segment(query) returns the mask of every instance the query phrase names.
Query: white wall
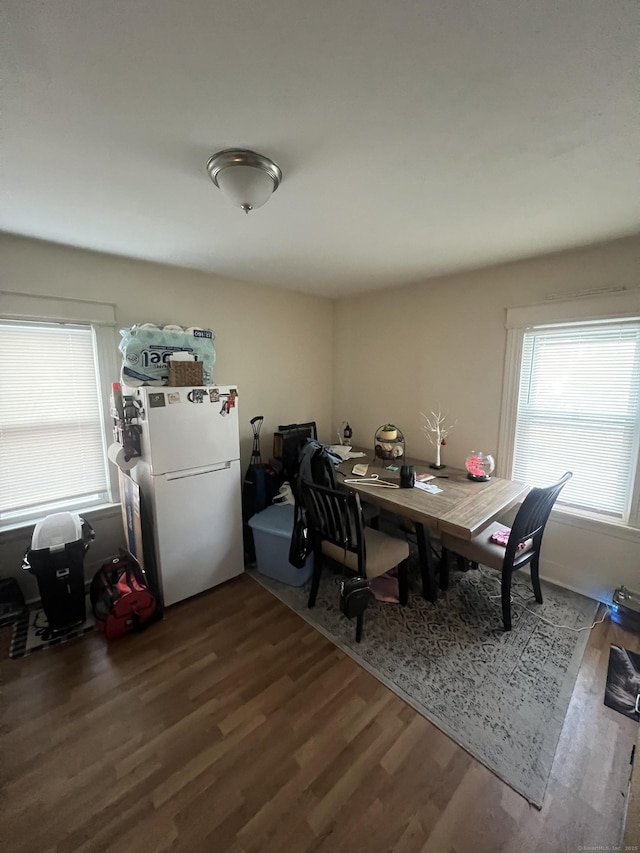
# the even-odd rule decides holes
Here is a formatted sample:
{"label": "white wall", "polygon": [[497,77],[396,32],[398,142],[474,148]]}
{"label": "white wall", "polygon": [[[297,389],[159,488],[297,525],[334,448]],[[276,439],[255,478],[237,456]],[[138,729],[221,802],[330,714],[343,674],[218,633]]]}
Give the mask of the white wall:
{"label": "white wall", "polygon": [[[428,281],[419,285],[339,301],[335,321],[334,404],[337,419],[349,418],[354,431],[354,442],[371,446],[375,429],[388,420],[398,425],[405,435],[408,455],[424,459],[433,459],[433,449],[421,431],[421,412],[442,409],[456,423],[443,450],[443,463],[461,467],[470,450],[497,451],[506,339],[506,309],[613,288],[636,288],[640,286],[640,236],[582,250],[548,256]],[[597,532],[593,525],[569,526],[559,523],[555,513],[543,547],[543,575],[605,601],[615,586],[621,583],[640,590],[640,539],[637,533],[628,535]]]}
{"label": "white wall", "polygon": [[[420,411],[442,408],[457,422],[443,451],[443,462],[460,467],[470,449],[497,450],[506,332],[506,308],[614,288],[634,288],[640,285],[640,236],[603,245],[433,280],[418,285],[333,302],[328,300],[221,279],[205,274],[97,254],[6,236],[0,238],[0,289],[113,302],[120,327],[143,321],[209,325],[216,332],[217,362],[214,375],[218,382],[237,382],[240,390],[243,466],[247,462],[251,444],[248,420],[256,414],[264,414],[263,451],[269,451],[273,429],[281,422],[317,420],[321,439],[332,442],[340,422],[348,418],[354,430],[353,442],[371,446],[375,427],[391,419],[406,433],[408,455],[429,459],[432,449],[421,432]],[[637,532],[625,535],[598,531],[588,524],[568,525],[554,519],[549,525],[543,556],[543,575],[605,601],[618,583],[640,589],[640,546]],[[97,565],[117,548],[121,520],[117,517],[96,520],[97,539],[89,552]],[[19,574],[18,562],[29,541],[26,534],[0,537],[0,574]]]}
{"label": "white wall", "polygon": [[[238,384],[243,470],[251,451],[250,418],[263,414],[262,442],[263,458],[269,459],[273,432],[280,423],[317,420],[320,438],[330,439],[332,418],[333,304],[331,300],[228,280],[198,272],[124,259],[0,234],[0,290],[114,303],[118,329],[142,322],[174,323],[186,326],[199,325],[214,329],[217,360],[214,369],[215,382]],[[29,596],[36,590],[32,577],[20,575],[19,562],[30,537],[31,527],[25,533],[0,535],[0,575],[17,574]],[[87,572],[115,552],[122,541],[120,517],[96,518],[96,540],[87,557]]]}

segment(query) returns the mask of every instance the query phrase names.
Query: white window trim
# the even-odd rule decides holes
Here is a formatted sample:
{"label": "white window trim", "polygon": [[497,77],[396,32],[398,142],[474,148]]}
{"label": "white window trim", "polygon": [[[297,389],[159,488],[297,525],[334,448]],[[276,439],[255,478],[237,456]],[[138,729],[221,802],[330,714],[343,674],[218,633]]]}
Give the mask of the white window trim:
{"label": "white window trim", "polygon": [[[498,470],[508,477],[512,476],[520,371],[524,334],[527,329],[539,326],[576,322],[600,321],[635,318],[640,317],[640,289],[635,289],[566,301],[550,301],[544,304],[506,309],[507,336],[497,459]],[[594,526],[611,535],[640,541],[640,458],[639,454],[628,524],[612,522],[579,511],[557,507],[553,511],[554,519],[579,527],[587,525],[592,530]]]}
{"label": "white window trim", "polygon": [[[99,390],[103,424],[103,440],[105,444],[105,452],[114,426],[110,413],[109,390],[111,381],[115,381],[120,373],[116,357],[117,349],[115,304],[37,295],[0,291],[0,315],[3,319],[82,324],[92,325],[95,334],[96,352],[101,379]],[[108,484],[112,502],[104,505],[104,509],[117,506],[120,500],[117,472],[114,465],[108,464]],[[25,520],[1,526],[1,531],[18,529],[33,526],[33,521]],[[98,511],[102,507],[92,507],[87,513]]]}

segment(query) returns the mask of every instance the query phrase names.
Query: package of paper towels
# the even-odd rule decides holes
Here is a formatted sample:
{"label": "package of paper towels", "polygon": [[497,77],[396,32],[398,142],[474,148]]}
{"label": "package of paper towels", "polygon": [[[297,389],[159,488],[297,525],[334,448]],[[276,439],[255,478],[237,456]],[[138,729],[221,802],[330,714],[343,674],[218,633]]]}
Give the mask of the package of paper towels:
{"label": "package of paper towels", "polygon": [[123,356],[121,376],[123,384],[135,387],[142,385],[160,386],[168,384],[169,360],[174,356],[185,359],[184,353],[189,359],[203,362],[203,384],[213,384],[213,367],[215,363],[214,333],[210,329],[195,327],[184,328],[176,325],[158,326],[154,324],[146,323],[120,330],[121,338],[119,349]]}
{"label": "package of paper towels", "polygon": [[126,458],[124,447],[118,443],[113,442],[108,449],[108,457],[111,462],[124,472],[130,471],[136,464],[139,460],[139,457]]}

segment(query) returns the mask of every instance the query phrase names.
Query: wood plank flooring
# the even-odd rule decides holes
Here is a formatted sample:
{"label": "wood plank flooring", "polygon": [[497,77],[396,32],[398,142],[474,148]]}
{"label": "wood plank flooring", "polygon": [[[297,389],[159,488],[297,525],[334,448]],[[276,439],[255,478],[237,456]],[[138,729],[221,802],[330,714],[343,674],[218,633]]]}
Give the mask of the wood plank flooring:
{"label": "wood plank flooring", "polygon": [[165,620],[140,634],[107,645],[96,633],[15,662],[7,658],[10,629],[0,632],[2,696],[2,810],[0,820],[0,848],[11,853],[71,853],[184,851],[210,853],[336,853],[340,851],[454,853],[569,851],[619,843],[629,771],[628,763],[638,724],[602,705],[610,643],[640,651],[640,639],[607,621],[592,631],[561,738],[543,809],[537,810],[246,575],[168,611]]}

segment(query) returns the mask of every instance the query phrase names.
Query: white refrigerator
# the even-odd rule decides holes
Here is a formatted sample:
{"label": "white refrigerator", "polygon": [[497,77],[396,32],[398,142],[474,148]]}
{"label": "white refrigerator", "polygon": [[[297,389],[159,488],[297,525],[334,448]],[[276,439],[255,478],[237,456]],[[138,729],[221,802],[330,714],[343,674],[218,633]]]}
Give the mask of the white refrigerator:
{"label": "white refrigerator", "polygon": [[237,385],[196,387],[143,387],[125,390],[135,398],[141,429],[141,457],[131,472],[143,495],[153,530],[157,582],[164,605],[168,606],[218,585],[244,571],[241,502],[241,482]]}

